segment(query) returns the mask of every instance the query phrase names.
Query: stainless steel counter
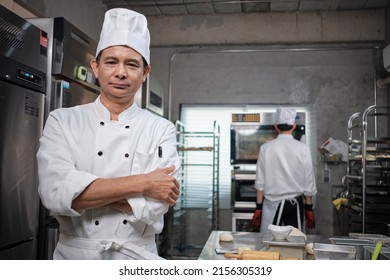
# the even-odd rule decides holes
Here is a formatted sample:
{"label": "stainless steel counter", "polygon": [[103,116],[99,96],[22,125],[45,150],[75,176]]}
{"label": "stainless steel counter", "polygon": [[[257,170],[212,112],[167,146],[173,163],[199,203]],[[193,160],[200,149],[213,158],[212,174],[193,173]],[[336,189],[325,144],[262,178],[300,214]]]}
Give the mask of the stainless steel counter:
{"label": "stainless steel counter", "polygon": [[[260,233],[244,232],[230,232],[233,236],[233,242],[223,242],[219,241],[219,235],[223,232],[228,232],[226,231],[213,231],[210,235],[198,259],[201,260],[226,260],[223,253],[217,254],[216,249],[235,250],[239,248],[246,248],[252,250],[263,250],[268,246],[262,242],[264,235]],[[329,243],[328,237],[315,235],[307,235],[307,243],[313,243],[318,242],[325,243]],[[305,259],[313,259],[312,255],[305,254]]]}

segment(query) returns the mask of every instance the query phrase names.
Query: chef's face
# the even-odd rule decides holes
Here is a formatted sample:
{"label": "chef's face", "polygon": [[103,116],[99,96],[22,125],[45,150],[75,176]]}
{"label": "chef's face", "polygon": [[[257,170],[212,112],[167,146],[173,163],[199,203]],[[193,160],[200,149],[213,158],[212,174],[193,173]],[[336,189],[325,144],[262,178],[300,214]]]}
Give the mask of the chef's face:
{"label": "chef's face", "polygon": [[95,59],[91,61],[91,66],[95,75],[99,82],[101,90],[101,94],[110,100],[115,102],[131,104],[134,100],[134,96],[146,78],[151,69],[149,65],[145,66],[141,55],[134,50],[126,46],[113,46],[103,50],[100,55],[98,60]]}

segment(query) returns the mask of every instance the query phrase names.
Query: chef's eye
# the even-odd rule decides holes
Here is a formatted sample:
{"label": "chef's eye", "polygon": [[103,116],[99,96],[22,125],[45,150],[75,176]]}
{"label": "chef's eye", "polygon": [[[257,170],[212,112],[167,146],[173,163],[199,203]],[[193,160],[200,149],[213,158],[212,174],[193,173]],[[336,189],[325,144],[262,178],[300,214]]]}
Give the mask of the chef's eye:
{"label": "chef's eye", "polygon": [[138,68],[140,66],[136,63],[128,63],[128,65],[127,63],[128,67],[134,68]]}
{"label": "chef's eye", "polygon": [[112,60],[107,60],[109,61],[104,62],[109,65],[113,65],[117,63],[116,62]]}

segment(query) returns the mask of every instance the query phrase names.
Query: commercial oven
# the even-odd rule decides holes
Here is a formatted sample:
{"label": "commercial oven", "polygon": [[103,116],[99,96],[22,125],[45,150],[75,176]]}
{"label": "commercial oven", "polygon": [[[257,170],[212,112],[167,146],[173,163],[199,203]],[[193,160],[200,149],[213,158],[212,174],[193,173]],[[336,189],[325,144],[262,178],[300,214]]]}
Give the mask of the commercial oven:
{"label": "commercial oven", "polygon": [[237,169],[232,172],[231,203],[234,210],[232,216],[232,231],[251,231],[251,222],[252,218],[256,205],[256,189],[254,188],[255,178],[255,170],[241,170]]}

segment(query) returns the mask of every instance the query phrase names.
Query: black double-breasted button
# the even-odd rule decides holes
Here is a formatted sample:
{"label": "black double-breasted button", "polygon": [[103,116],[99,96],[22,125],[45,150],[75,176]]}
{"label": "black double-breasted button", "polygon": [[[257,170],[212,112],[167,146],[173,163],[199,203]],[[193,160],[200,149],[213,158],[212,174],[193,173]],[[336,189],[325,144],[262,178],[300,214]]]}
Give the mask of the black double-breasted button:
{"label": "black double-breasted button", "polygon": [[97,221],[99,220],[95,221],[95,225],[98,226],[99,225],[99,221]]}
{"label": "black double-breasted button", "polygon": [[129,156],[129,154],[127,153],[124,155],[127,159]]}
{"label": "black double-breasted button", "polygon": [[104,155],[103,154],[102,150],[101,152],[100,150],[97,154],[100,156]]}
{"label": "black double-breasted button", "polygon": [[123,220],[123,224],[127,225],[125,224],[127,224],[127,220]]}
{"label": "black double-breasted button", "polygon": [[106,124],[102,121],[101,120],[100,125],[104,126]]}
{"label": "black double-breasted button", "polygon": [[126,125],[125,128],[128,129],[131,127],[128,125]]}

